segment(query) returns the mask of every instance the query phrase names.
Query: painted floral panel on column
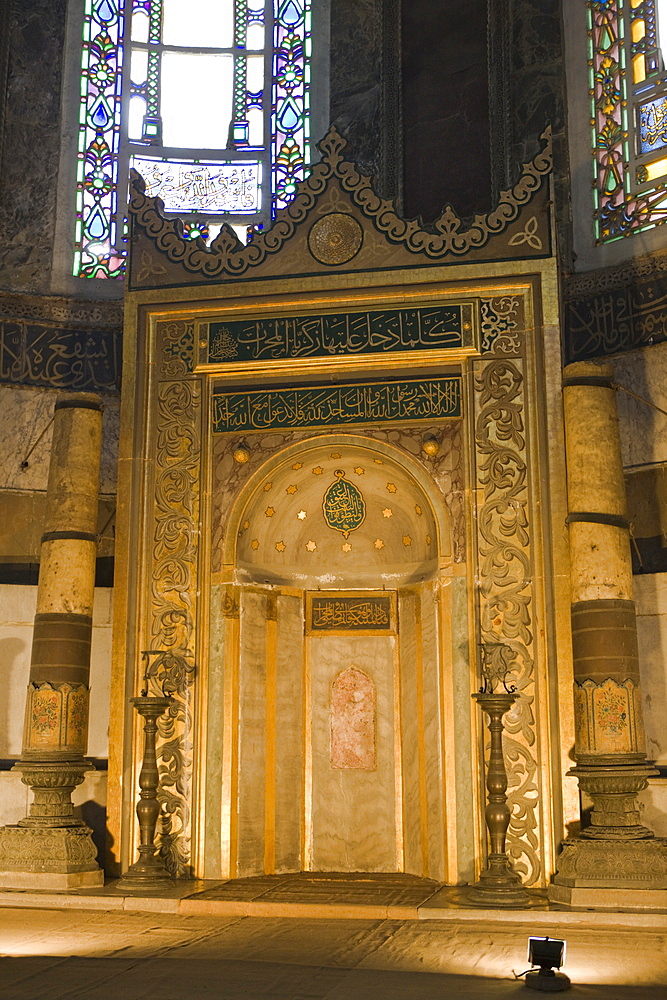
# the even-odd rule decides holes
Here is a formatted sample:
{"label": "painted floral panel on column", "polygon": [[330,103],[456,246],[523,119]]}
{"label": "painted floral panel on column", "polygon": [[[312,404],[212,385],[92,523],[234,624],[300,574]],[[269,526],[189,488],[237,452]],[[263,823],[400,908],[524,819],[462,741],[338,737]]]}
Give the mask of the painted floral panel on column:
{"label": "painted floral panel on column", "polygon": [[30,735],[28,745],[33,748],[58,748],[60,741],[61,720],[62,712],[62,694],[48,684],[44,684],[41,688],[32,688],[32,698],[28,700],[27,711],[31,713]]}
{"label": "painted floral panel on column", "polygon": [[629,752],[633,750],[630,721],[632,715],[631,694],[626,685],[620,685],[612,679],[607,679],[603,684],[593,690],[593,707],[596,738],[595,752]]}
{"label": "painted floral panel on column", "polygon": [[331,694],[331,764],[334,769],[351,769],[374,770],[376,765],[375,732],[376,698],[375,685],[369,676],[354,666],[350,666],[336,676],[333,682]]}

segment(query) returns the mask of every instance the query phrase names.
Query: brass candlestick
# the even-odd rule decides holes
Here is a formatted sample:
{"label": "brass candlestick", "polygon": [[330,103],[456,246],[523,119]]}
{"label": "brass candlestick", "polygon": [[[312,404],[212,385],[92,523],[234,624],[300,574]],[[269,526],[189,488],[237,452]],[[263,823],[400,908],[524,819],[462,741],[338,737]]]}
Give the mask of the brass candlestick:
{"label": "brass candlestick", "polygon": [[[529,897],[522,884],[519,874],[513,869],[506,852],[506,836],[511,816],[506,794],[508,783],[502,744],[503,717],[519,697],[514,688],[507,688],[506,678],[511,669],[508,658],[511,653],[511,648],[501,643],[488,643],[483,645],[484,665],[483,674],[484,682],[482,690],[472,695],[489,718],[490,754],[486,780],[488,799],[485,811],[485,821],[488,829],[491,849],[486,869],[482,872],[479,879],[466,893],[467,900],[474,905],[513,908],[529,905]],[[494,684],[502,681],[503,691],[493,692]]]}
{"label": "brass candlestick", "polygon": [[[132,865],[117,884],[117,888],[137,891],[163,888],[175,885],[160,858],[156,855],[155,832],[160,813],[160,804],[157,798],[159,783],[159,773],[157,765],[156,746],[157,720],[174,701],[171,697],[147,696],[148,679],[151,674],[149,665],[145,675],[146,686],[140,696],[131,699],[132,704],[144,719],[144,749],[142,767],[139,777],[140,797],[136,810],[140,831],[139,860]],[[145,651],[143,655],[148,662],[153,651]]]}
{"label": "brass candlestick", "polygon": [[169,873],[160,859],[156,855],[155,833],[160,811],[160,805],[157,799],[157,791],[159,784],[159,775],[156,756],[156,742],[157,720],[171,704],[173,698],[140,696],[130,699],[140,715],[145,718],[144,731],[144,752],[142,766],[139,778],[140,796],[136,811],[140,829],[139,860],[131,865],[118,884],[118,888],[143,889],[161,888],[173,884]]}

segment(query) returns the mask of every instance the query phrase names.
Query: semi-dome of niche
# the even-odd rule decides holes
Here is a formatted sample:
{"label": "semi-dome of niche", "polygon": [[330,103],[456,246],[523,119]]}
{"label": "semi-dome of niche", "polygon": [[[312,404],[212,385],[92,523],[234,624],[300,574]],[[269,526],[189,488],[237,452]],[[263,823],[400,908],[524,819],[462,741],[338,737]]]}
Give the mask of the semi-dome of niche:
{"label": "semi-dome of niche", "polygon": [[236,565],[240,581],[329,588],[348,587],[391,588],[433,577],[438,565],[438,542],[436,522],[428,497],[407,468],[384,452],[356,444],[324,444],[319,441],[289,456],[283,464],[268,471],[256,487],[240,517]]}

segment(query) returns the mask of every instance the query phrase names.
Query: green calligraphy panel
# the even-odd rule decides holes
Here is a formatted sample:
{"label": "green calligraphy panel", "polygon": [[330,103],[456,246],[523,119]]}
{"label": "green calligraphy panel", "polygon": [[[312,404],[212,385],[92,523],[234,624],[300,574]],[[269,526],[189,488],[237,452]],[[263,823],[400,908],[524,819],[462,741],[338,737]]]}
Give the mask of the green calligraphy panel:
{"label": "green calligraphy panel", "polygon": [[413,380],[330,386],[311,386],[293,389],[273,389],[233,392],[221,387],[216,388],[213,403],[213,433],[235,432],[240,433],[266,429],[354,425],[362,426],[371,423],[422,421],[461,416],[461,376],[450,376],[437,379]]}
{"label": "green calligraphy panel", "polygon": [[217,322],[203,323],[199,330],[207,344],[206,355],[199,360],[209,364],[375,354],[390,351],[401,352],[463,347],[472,342],[472,307],[469,303],[425,308],[390,310]]}

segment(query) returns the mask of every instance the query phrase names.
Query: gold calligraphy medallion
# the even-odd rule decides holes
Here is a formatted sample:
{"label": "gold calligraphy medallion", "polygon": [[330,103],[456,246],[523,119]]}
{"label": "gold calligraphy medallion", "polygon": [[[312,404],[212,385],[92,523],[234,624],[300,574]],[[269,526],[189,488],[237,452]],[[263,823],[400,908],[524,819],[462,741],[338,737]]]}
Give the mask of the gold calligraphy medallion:
{"label": "gold calligraphy medallion", "polygon": [[323,500],[323,511],[325,520],[328,526],[343,533],[344,539],[349,536],[350,532],[358,528],[364,522],[366,511],[366,505],[360,490],[352,483],[345,479],[345,472],[341,470],[335,470],[336,481],[325,492]]}

